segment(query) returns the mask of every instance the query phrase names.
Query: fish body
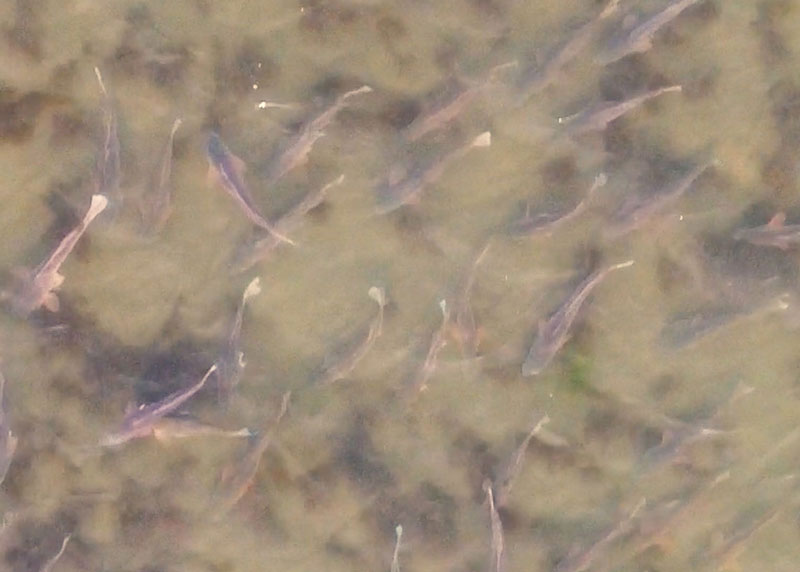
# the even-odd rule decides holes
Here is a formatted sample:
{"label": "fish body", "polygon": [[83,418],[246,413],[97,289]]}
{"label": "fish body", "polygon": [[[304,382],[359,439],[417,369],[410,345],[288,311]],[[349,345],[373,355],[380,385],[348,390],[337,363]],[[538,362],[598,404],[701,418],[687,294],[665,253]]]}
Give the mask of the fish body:
{"label": "fish body", "polygon": [[171,212],[171,186],[170,182],[172,167],[174,137],[183,121],[178,117],[173,123],[167,142],[161,155],[161,160],[140,206],[140,213],[143,233],[153,235],[162,230]]}
{"label": "fish body", "polygon": [[339,96],[326,108],[317,115],[305,123],[294,136],[276,150],[266,169],[266,176],[269,184],[274,184],[284,177],[287,173],[306,162],[309,154],[317,140],[324,135],[324,131],[346,105],[349,99],[357,95],[373,91],[371,87],[364,85],[357,89],[349,91]]}
{"label": "fish body", "polygon": [[785,213],[778,213],[765,225],[752,228],[738,229],[733,235],[733,239],[745,241],[758,246],[767,246],[787,250],[800,244],[800,225],[796,224],[792,225],[785,225]]}
{"label": "fish body", "polygon": [[489,238],[478,252],[458,287],[455,299],[452,322],[462,355],[466,360],[475,358],[478,352],[479,340],[479,334],[471,302],[472,291],[474,286],[478,267],[488,251],[492,241]]}
{"label": "fish body", "polygon": [[236,463],[224,471],[216,501],[217,515],[223,514],[235,506],[249,489],[255,479],[262,457],[271,444],[278,427],[288,408],[291,392],[287,392],[283,396],[279,412],[268,428],[262,434],[249,448],[243,457]]}
{"label": "fish body", "polygon": [[[276,220],[274,224],[275,231],[284,236],[291,232],[299,226],[307,213],[321,204],[325,199],[329,190],[344,181],[344,175],[340,175],[337,179],[316,190],[310,191],[301,201],[285,214]],[[268,257],[272,251],[283,242],[271,233],[247,245],[236,255],[236,260],[233,264],[238,272],[242,272]]]}
{"label": "fish body", "polygon": [[565,67],[576,58],[578,54],[584,50],[594,36],[600,24],[616,12],[620,0],[610,0],[599,15],[585,23],[579,28],[567,40],[552,51],[541,66],[537,66],[524,75],[518,82],[517,88],[519,93],[517,105],[524,104],[529,98],[545,89],[556,81]]}
{"label": "fish body", "polygon": [[426,355],[412,375],[409,385],[413,397],[427,389],[427,382],[435,371],[439,352],[447,345],[446,337],[446,333],[450,317],[450,312],[445,300],[441,300],[439,304],[442,315],[442,321],[440,325],[431,336]]}
{"label": "fish body", "polygon": [[162,417],[153,424],[152,433],[155,438],[160,441],[166,441],[177,439],[191,438],[201,436],[216,436],[233,438],[246,437],[250,437],[254,434],[247,428],[235,430],[228,430],[211,425],[206,424],[190,418],[174,417]]}
{"label": "fish body", "polygon": [[549,365],[556,354],[565,344],[569,338],[572,327],[579,312],[592,292],[612,271],[630,266],[635,262],[631,260],[613,265],[597,270],[583,280],[546,322],[540,324],[538,334],[527,355],[522,365],[522,375],[527,377],[539,374]]}
{"label": "fish body", "polygon": [[603,130],[612,122],[649,101],[665,93],[682,91],[682,85],[671,85],[644,92],[619,102],[605,102],[594,105],[585,110],[571,116],[559,118],[557,123],[564,125],[565,131],[568,135],[575,136]]}
{"label": "fish body", "polygon": [[213,132],[209,136],[207,147],[207,156],[211,172],[212,172],[222,188],[233,198],[247,218],[254,224],[264,229],[282,241],[294,244],[289,239],[276,232],[270,222],[260,213],[244,180],[244,162],[233,154],[222,141],[217,133]]}
{"label": "fish body", "polygon": [[385,289],[373,286],[369,289],[368,294],[379,306],[378,311],[366,331],[361,334],[343,355],[332,357],[327,357],[321,367],[321,372],[316,378],[316,384],[329,384],[347,377],[370,350],[375,341],[381,335],[384,316],[384,310],[387,303]]}
{"label": "fish body", "polygon": [[474,147],[488,147],[491,143],[491,135],[488,131],[479,135],[467,144],[445,154],[435,161],[427,165],[415,169],[409,174],[398,182],[385,181],[376,189],[378,214],[388,214],[404,205],[415,201],[424,188],[438,180],[451,162],[463,156]]}
{"label": "fish body", "polygon": [[215,363],[199,381],[191,386],[177,391],[154,403],[142,405],[126,414],[119,429],[105,436],[101,441],[101,446],[117,446],[133,439],[149,436],[153,433],[157,422],[167,415],[175,411],[201,390],[210,376],[218,370]]}
{"label": "fish body", "polygon": [[120,149],[117,117],[111,97],[107,90],[99,69],[95,66],[94,70],[103,96],[104,126],[105,130],[101,152],[97,159],[96,174],[96,189],[95,194],[102,194],[114,201],[116,211],[122,207],[123,197],[120,190],[121,172]]}
{"label": "fish body", "polygon": [[34,271],[23,276],[17,292],[11,295],[11,304],[15,313],[22,317],[26,317],[32,312],[43,306],[52,311],[58,311],[59,303],[55,292],[62,284],[65,277],[58,272],[62,265],[90,224],[108,205],[108,199],[103,195],[92,195],[89,208],[82,221],[62,239],[60,243],[45,261]]}
{"label": "fish body", "polygon": [[654,216],[689,190],[695,181],[710,167],[717,161],[710,161],[697,166],[659,192],[653,193],[645,197],[634,197],[626,201],[614,217],[613,221],[604,233],[607,238],[616,238],[629,233]]}
{"label": "fish body", "polygon": [[18,440],[10,428],[7,411],[5,395],[5,388],[6,380],[2,373],[0,373],[0,485],[3,482],[13,459],[14,454],[17,448]]}
{"label": "fish body", "polygon": [[550,235],[559,227],[576,218],[585,211],[591,198],[597,189],[603,186],[607,183],[607,176],[603,173],[596,176],[592,185],[584,198],[570,210],[560,215],[542,215],[532,216],[528,213],[520,219],[510,224],[506,232],[509,236],[516,237],[530,237],[542,235]]}
{"label": "fish body", "polygon": [[224,352],[216,362],[217,369],[216,373],[218,396],[221,402],[227,401],[240,380],[246,364],[241,347],[241,332],[245,307],[248,299],[260,293],[260,278],[256,277],[248,285],[243,293],[229,333],[227,342]]}
{"label": "fish body", "polygon": [[653,38],[658,31],[676,18],[685,10],[701,0],[675,0],[659,12],[655,14],[628,32],[619,37],[609,48],[601,52],[596,58],[596,62],[603,65],[612,63],[632,54],[645,52],[652,48]]}

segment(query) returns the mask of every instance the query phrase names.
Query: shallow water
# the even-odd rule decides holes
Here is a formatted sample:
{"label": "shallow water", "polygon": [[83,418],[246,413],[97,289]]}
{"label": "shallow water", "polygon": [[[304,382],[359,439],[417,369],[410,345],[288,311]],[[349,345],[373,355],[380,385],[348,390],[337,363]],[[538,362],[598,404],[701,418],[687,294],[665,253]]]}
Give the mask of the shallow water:
{"label": "shallow water", "polygon": [[[515,0],[254,2],[56,3],[40,1],[3,4],[0,64],[0,163],[7,183],[0,188],[0,268],[10,284],[14,267],[35,267],[79,219],[93,191],[94,169],[103,132],[102,97],[92,68],[99,67],[118,114],[123,204],[115,218],[98,219],[64,265],[60,312],[40,311],[26,320],[0,313],[0,348],[11,427],[20,440],[0,496],[7,523],[0,535],[0,570],[40,570],[69,533],[70,541],[53,570],[141,571],[390,570],[397,524],[404,528],[398,556],[401,570],[486,570],[491,564],[491,522],[482,482],[499,479],[534,420],[546,412],[550,421],[533,441],[499,515],[505,532],[504,570],[550,571],[599,541],[582,570],[713,570],[729,565],[725,544],[783,506],[737,548],[742,569],[794,570],[798,556],[796,457],[798,450],[797,254],[732,241],[735,228],[762,225],[778,210],[797,222],[800,10],[792,1],[699,2],[657,35],[653,49],[601,69],[592,57],[631,14],[651,14],[665,1],[626,1],[558,80],[519,108],[513,108],[515,75],[600,12],[603,3],[589,0],[519,2]],[[221,408],[211,383],[184,409],[198,419],[228,429],[269,427],[285,391],[292,390],[291,406],[247,493],[224,515],[214,509],[222,469],[246,452],[247,442],[210,436],[164,443],[146,437],[109,451],[94,445],[121,422],[127,402],[152,402],[197,380],[221,354],[243,289],[257,275],[263,291],[248,301],[243,322],[244,375],[231,402]],[[439,299],[454,304],[474,257],[489,235],[525,211],[565,212],[580,200],[601,170],[609,177],[584,213],[549,235],[522,240],[496,237],[477,269],[471,302],[479,332],[478,359],[466,360],[452,331],[423,393],[409,397],[407,384],[441,321]],[[269,257],[241,274],[231,268],[236,251],[256,234],[230,197],[208,177],[204,144],[213,129],[250,169],[244,174],[261,212],[273,220],[311,191],[344,174],[345,178],[301,224]],[[611,274],[596,290],[569,341],[544,374],[523,379],[519,369],[537,328],[593,265],[630,260],[634,266]],[[436,89],[456,77],[467,83],[485,81],[488,69],[516,59],[519,69],[502,74],[446,129],[407,146],[399,134]],[[259,178],[274,148],[333,97],[362,84],[375,90],[349,100],[301,165],[270,189]],[[418,203],[386,216],[375,214],[374,187],[420,162],[427,163],[488,129],[492,146],[471,150],[422,191]],[[657,191],[712,155],[721,162],[674,203],[622,239],[603,239],[603,231],[625,196]],[[173,211],[160,235],[141,237],[136,206],[177,116],[184,120],[175,140],[172,170]],[[681,94],[666,94],[597,132],[574,140],[558,135],[558,120],[599,101],[615,100],[672,82],[684,85]],[[318,387],[309,382],[327,355],[357,341],[377,312],[367,292],[372,285],[385,286],[389,300],[381,335],[345,380]],[[697,438],[677,451],[659,445],[678,435],[676,420],[722,432]],[[657,535],[658,516],[691,502]],[[677,332],[669,326],[694,314],[698,326]],[[605,547],[601,539],[619,523],[628,529]],[[289,108],[258,108],[261,101],[293,105]]]}

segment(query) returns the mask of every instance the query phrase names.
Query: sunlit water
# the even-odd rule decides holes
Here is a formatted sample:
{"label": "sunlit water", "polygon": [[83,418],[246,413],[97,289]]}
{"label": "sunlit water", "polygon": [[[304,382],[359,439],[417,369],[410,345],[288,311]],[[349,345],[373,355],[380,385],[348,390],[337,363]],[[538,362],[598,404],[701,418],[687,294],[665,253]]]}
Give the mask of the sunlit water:
{"label": "sunlit water", "polygon": [[[114,217],[99,218],[64,266],[59,313],[40,312],[25,321],[4,312],[0,348],[9,416],[20,443],[2,488],[1,570],[39,571],[72,536],[54,570],[131,571],[389,570],[400,524],[399,569],[413,571],[493,569],[490,517],[483,481],[498,481],[533,422],[546,412],[551,422],[533,439],[501,511],[505,570],[713,570],[738,563],[742,569],[795,570],[798,557],[796,458],[798,452],[797,259],[795,253],[731,241],[733,229],[763,224],[779,210],[797,222],[800,13],[792,1],[699,2],[658,34],[653,49],[602,69],[593,57],[630,16],[655,13],[666,1],[625,2],[553,84],[514,109],[515,79],[603,8],[596,0],[558,2],[505,0],[257,2],[5,2],[0,67],[1,267],[10,283],[14,267],[37,265],[81,216],[93,189],[95,165],[103,137],[102,96],[92,68],[100,69],[118,115],[123,204]],[[107,451],[95,445],[121,422],[127,403],[153,401],[196,381],[221,354],[243,289],[257,275],[263,291],[248,301],[243,323],[244,375],[231,402],[221,408],[211,383],[184,408],[198,420],[229,429],[267,430],[287,389],[292,403],[248,491],[230,511],[216,509],[222,470],[246,452],[247,440],[208,436],[162,443],[147,437]],[[441,322],[440,299],[453,303],[485,238],[526,210],[564,212],[580,201],[600,171],[609,176],[584,213],[549,235],[520,240],[496,237],[478,267],[470,300],[478,327],[480,359],[466,359],[451,330],[425,391],[410,396],[407,384]],[[257,232],[207,172],[206,140],[213,129],[250,169],[244,174],[260,210],[273,221],[311,191],[344,174],[344,180],[290,235],[296,246],[280,245],[267,259],[240,273],[232,265],[238,249]],[[611,274],[596,290],[567,345],[540,376],[523,379],[519,368],[538,326],[594,264],[630,261],[635,265]],[[493,143],[457,158],[414,204],[387,215],[376,215],[374,188],[410,164],[430,162],[488,129]],[[308,160],[271,188],[262,177],[271,153],[309,116],[339,94],[362,85],[374,90],[351,99],[313,147]],[[492,67],[516,61],[445,129],[406,145],[399,132],[446,81],[483,82]],[[720,161],[685,194],[624,238],[605,239],[602,233],[625,196],[659,189],[711,156]],[[176,117],[184,119],[174,145],[172,215],[156,238],[140,237],[137,206]],[[594,134],[573,140],[558,135],[558,120],[591,105],[668,84],[683,84],[683,93],[665,94]],[[347,378],[323,387],[311,382],[326,356],[357,342],[377,313],[369,287],[385,287],[389,299],[381,334]],[[679,431],[662,416],[722,432],[698,438],[677,452],[668,447]],[[595,545],[581,566],[567,562]],[[619,525],[619,538],[601,540]],[[659,517],[674,517],[658,532]]]}

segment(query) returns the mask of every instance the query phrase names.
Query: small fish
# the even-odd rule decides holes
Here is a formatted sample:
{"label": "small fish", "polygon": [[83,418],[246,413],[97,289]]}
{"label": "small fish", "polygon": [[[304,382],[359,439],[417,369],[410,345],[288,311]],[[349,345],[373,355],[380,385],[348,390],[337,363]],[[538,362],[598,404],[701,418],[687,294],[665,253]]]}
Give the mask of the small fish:
{"label": "small fish", "polygon": [[479,333],[472,307],[471,300],[472,291],[475,283],[478,267],[488,251],[492,240],[488,239],[483,247],[478,251],[457,290],[454,305],[454,317],[452,324],[462,356],[466,361],[477,357],[479,342]]}
{"label": "small fish", "polygon": [[101,440],[100,445],[106,447],[112,447],[120,445],[130,440],[149,436],[153,434],[156,423],[164,417],[176,410],[202,389],[208,379],[218,369],[215,363],[198,382],[191,386],[174,392],[161,400],[147,405],[141,405],[137,408],[128,412],[123,420],[119,429],[107,435]]}
{"label": "small fish", "polygon": [[398,524],[395,529],[396,537],[396,541],[395,546],[393,552],[392,560],[390,568],[390,572],[400,572],[399,557],[399,553],[401,545],[401,540],[403,532],[403,526]]}
{"label": "small fish", "polygon": [[242,295],[228,338],[225,350],[215,364],[217,368],[216,377],[217,381],[218,395],[220,402],[227,402],[240,380],[246,364],[241,347],[241,333],[244,311],[248,299],[261,293],[260,278],[256,277],[248,285]]}
{"label": "small fish", "polygon": [[424,110],[407,126],[402,130],[406,140],[412,142],[420,139],[429,133],[440,129],[454,120],[466,109],[487,89],[496,81],[496,74],[503,69],[516,66],[517,62],[510,62],[493,67],[485,80],[474,82],[457,82],[446,86],[430,105]]}
{"label": "small fish", "polygon": [[505,559],[504,540],[503,525],[495,503],[493,484],[488,478],[483,483],[483,489],[486,495],[490,518],[491,538],[491,554],[489,572],[503,572],[505,565]]}
{"label": "small fish", "polygon": [[324,135],[324,131],[346,105],[350,98],[363,93],[369,93],[373,91],[370,86],[364,85],[357,89],[349,91],[337,97],[333,103],[303,125],[296,134],[274,152],[265,171],[268,184],[274,184],[284,177],[287,173],[306,162],[315,142]]}
{"label": "small fish", "polygon": [[427,165],[415,169],[401,180],[397,182],[387,181],[381,184],[376,190],[378,204],[377,209],[378,214],[388,214],[404,205],[415,201],[426,186],[435,182],[443,175],[449,163],[463,156],[473,148],[489,147],[491,143],[491,133],[487,131],[477,136],[467,144],[445,154],[435,161]]}
{"label": "small fish", "polygon": [[644,92],[619,102],[604,102],[596,104],[582,111],[570,116],[558,118],[558,123],[564,126],[566,135],[575,136],[604,130],[610,123],[647,102],[665,93],[682,91],[682,85],[671,85]]}
{"label": "small fish", "polygon": [[537,419],[532,425],[530,430],[516,450],[510,461],[499,473],[499,477],[496,481],[495,487],[496,503],[500,508],[506,505],[512,488],[521,470],[530,442],[542,429],[550,420],[549,415],[545,414]]}
{"label": "small fish", "polygon": [[570,210],[562,214],[555,215],[545,214],[533,216],[528,212],[520,219],[511,223],[506,231],[508,235],[514,237],[530,237],[542,235],[551,235],[555,229],[576,218],[585,211],[596,190],[604,186],[607,182],[607,177],[603,172],[596,176],[592,185],[583,199]]}
{"label": "small fish", "polygon": [[7,411],[5,396],[5,387],[6,381],[4,376],[0,371],[0,485],[4,480],[11,464],[19,441],[10,428]]}
{"label": "small fish", "polygon": [[783,503],[779,503],[774,507],[763,512],[761,516],[753,522],[748,522],[732,532],[722,546],[710,551],[710,554],[704,556],[703,560],[712,559],[717,563],[716,570],[732,570],[737,571],[741,569],[737,561],[741,554],[755,535],[779,517],[790,505]]}
{"label": "small fish", "polygon": [[217,133],[212,132],[209,137],[207,148],[207,156],[211,174],[228,194],[236,201],[240,208],[250,221],[282,241],[290,244],[294,244],[291,240],[275,231],[272,224],[258,211],[243,177],[245,169],[244,162],[232,153],[222,141]]}
{"label": "small fish", "polygon": [[435,371],[437,363],[438,354],[447,345],[446,336],[446,332],[450,317],[450,312],[445,299],[440,301],[439,306],[442,313],[442,321],[431,337],[426,355],[414,372],[410,380],[409,387],[412,396],[416,396],[427,389],[427,382]]}
{"label": "small fish", "polygon": [[[274,228],[278,233],[285,235],[297,228],[302,222],[307,213],[321,204],[324,200],[329,190],[334,187],[341,184],[344,180],[344,175],[340,175],[337,179],[326,184],[319,189],[307,193],[303,199],[289,211],[275,221]],[[271,234],[267,235],[244,247],[237,255],[233,265],[238,272],[243,272],[266,258],[283,242]]]}
{"label": "small fish", "polygon": [[621,0],[609,0],[603,10],[594,18],[590,20],[577,29],[574,34],[552,52],[547,58],[544,64],[529,71],[519,80],[517,88],[519,92],[517,104],[522,105],[532,96],[540,92],[556,81],[565,67],[576,58],[578,54],[584,50],[595,34],[600,24],[615,13]]}
{"label": "small fish", "polygon": [[739,229],[733,233],[734,240],[742,240],[755,245],[773,247],[785,250],[800,244],[800,224],[785,225],[785,214],[781,212],[776,214],[766,225],[752,228]]}
{"label": "small fish", "polygon": [[123,197],[120,188],[121,175],[120,158],[120,146],[118,136],[118,126],[116,114],[110,94],[107,90],[100,71],[96,66],[94,71],[103,95],[103,106],[105,131],[102,149],[97,161],[96,186],[95,194],[102,194],[114,201],[117,211],[122,207]]}
{"label": "small fish", "polygon": [[4,292],[4,297],[10,297],[12,307],[15,313],[22,317],[26,317],[32,312],[43,306],[51,311],[59,311],[59,301],[55,291],[61,287],[65,277],[59,273],[60,268],[90,224],[108,205],[108,199],[103,195],[92,195],[90,206],[82,221],[62,239],[60,243],[47,259],[33,273],[25,272],[19,274],[20,283],[17,292],[10,294]]}
{"label": "small fish", "polygon": [[220,516],[235,506],[250,488],[256,476],[262,457],[271,444],[278,427],[288,408],[291,392],[286,392],[283,396],[280,410],[270,425],[248,450],[242,458],[235,464],[226,468],[223,472],[218,493],[216,499],[216,507],[217,515]]}
{"label": "small fish", "polygon": [[365,332],[361,334],[354,342],[348,345],[348,349],[340,355],[333,357],[327,355],[321,367],[321,372],[316,378],[315,384],[329,384],[346,378],[366,355],[376,340],[381,335],[384,316],[384,310],[387,303],[385,292],[383,288],[372,286],[367,293],[379,306],[377,314],[373,319]]}
{"label": "small fish", "polygon": [[604,237],[612,239],[620,237],[636,229],[671,203],[674,202],[690,189],[694,182],[711,166],[717,164],[717,161],[712,160],[694,168],[662,190],[643,197],[639,196],[632,197],[625,201],[604,233]]}
{"label": "small fish", "polygon": [[44,564],[40,569],[40,572],[51,572],[58,561],[62,556],[65,551],[68,544],[71,539],[71,533],[63,538],[62,544],[58,552],[54,556],[47,560]]}
{"label": "small fish", "polygon": [[161,161],[155,173],[145,196],[140,205],[141,224],[143,233],[152,235],[161,232],[171,212],[171,186],[170,182],[172,167],[174,137],[183,121],[178,117],[174,122],[171,131],[161,156]]}
{"label": "small fish", "polygon": [[175,439],[181,439],[202,436],[214,436],[234,438],[245,437],[252,437],[253,433],[248,428],[244,428],[236,430],[227,430],[215,426],[202,423],[190,418],[176,417],[162,417],[155,422],[152,427],[152,434],[158,440],[163,442]]}
{"label": "small fish", "polygon": [[580,310],[593,290],[613,271],[633,265],[634,261],[630,260],[625,262],[613,265],[597,270],[584,279],[546,322],[540,323],[538,334],[522,365],[522,375],[527,377],[539,374],[549,365],[556,354],[565,344],[570,337],[572,326]]}
{"label": "small fish", "polygon": [[701,0],[676,0],[661,11],[655,14],[629,32],[623,34],[606,49],[601,52],[594,60],[601,65],[610,64],[632,54],[645,52],[652,48],[654,35],[663,27],[680,15],[686,9],[700,1]]}

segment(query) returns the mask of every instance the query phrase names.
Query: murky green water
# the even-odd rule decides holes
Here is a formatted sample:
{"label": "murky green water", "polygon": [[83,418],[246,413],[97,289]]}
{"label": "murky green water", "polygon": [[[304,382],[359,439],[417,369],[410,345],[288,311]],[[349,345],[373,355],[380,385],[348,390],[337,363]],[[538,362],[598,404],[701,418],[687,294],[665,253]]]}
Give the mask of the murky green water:
{"label": "murky green water", "polygon": [[[499,501],[504,570],[711,570],[738,565],[743,569],[794,570],[800,553],[795,457],[798,450],[797,253],[732,241],[735,228],[762,225],[779,210],[800,221],[797,200],[800,7],[788,0],[698,2],[657,35],[653,50],[601,68],[592,59],[628,15],[654,13],[665,1],[626,1],[558,80],[520,108],[511,106],[516,75],[601,11],[603,3],[494,0],[398,1],[94,3],[21,1],[0,5],[0,163],[6,184],[0,185],[0,266],[10,284],[14,267],[35,267],[74,225],[88,204],[103,130],[102,97],[92,68],[100,68],[118,114],[123,205],[116,218],[98,219],[66,263],[59,313],[43,310],[25,321],[3,312],[0,345],[10,423],[20,442],[2,489],[1,571],[38,571],[71,538],[52,570],[137,571],[390,570],[397,524],[404,528],[398,555],[401,571],[491,570],[492,536],[484,480],[499,481],[533,422],[546,412],[550,421],[532,440],[509,493]],[[211,383],[184,409],[203,422],[230,429],[268,429],[285,391],[292,390],[291,406],[248,491],[226,514],[215,509],[222,470],[247,452],[246,441],[209,436],[163,442],[148,437],[105,451],[95,444],[122,421],[127,402],[151,402],[196,381],[221,354],[242,290],[257,275],[263,291],[247,303],[242,335],[246,369],[232,401],[223,409]],[[579,202],[599,172],[609,176],[584,213],[551,235],[522,240],[497,237],[478,266],[470,301],[479,333],[478,359],[466,360],[451,330],[425,391],[409,400],[408,382],[441,322],[439,299],[455,302],[474,258],[489,234],[529,208],[562,212]],[[283,246],[244,273],[231,270],[234,254],[257,233],[218,184],[207,179],[206,139],[211,129],[250,167],[245,176],[260,210],[273,221],[309,192],[344,174],[345,180],[290,234],[297,246]],[[570,341],[541,376],[523,379],[519,369],[540,319],[546,319],[595,260],[636,262],[599,285]],[[519,68],[502,73],[448,129],[407,146],[398,135],[427,97],[450,79],[483,82],[490,67],[517,60]],[[491,147],[471,150],[425,190],[418,205],[376,216],[374,188],[409,161],[431,161],[487,129],[493,134]],[[353,98],[314,145],[308,161],[269,189],[262,174],[271,153],[311,113],[338,94],[366,83],[375,91]],[[603,232],[625,196],[662,187],[711,155],[721,162],[677,201],[621,239],[604,239]],[[151,240],[139,236],[136,206],[176,117],[184,119],[174,143],[173,209],[163,232]],[[661,96],[596,133],[574,139],[556,136],[558,121],[588,106],[675,82],[684,92]],[[380,337],[345,379],[323,387],[308,383],[327,355],[358,341],[377,311],[367,292],[372,285],[385,287],[390,301]],[[568,559],[588,550],[584,563],[568,568]],[[259,109],[261,101],[293,106]]]}

